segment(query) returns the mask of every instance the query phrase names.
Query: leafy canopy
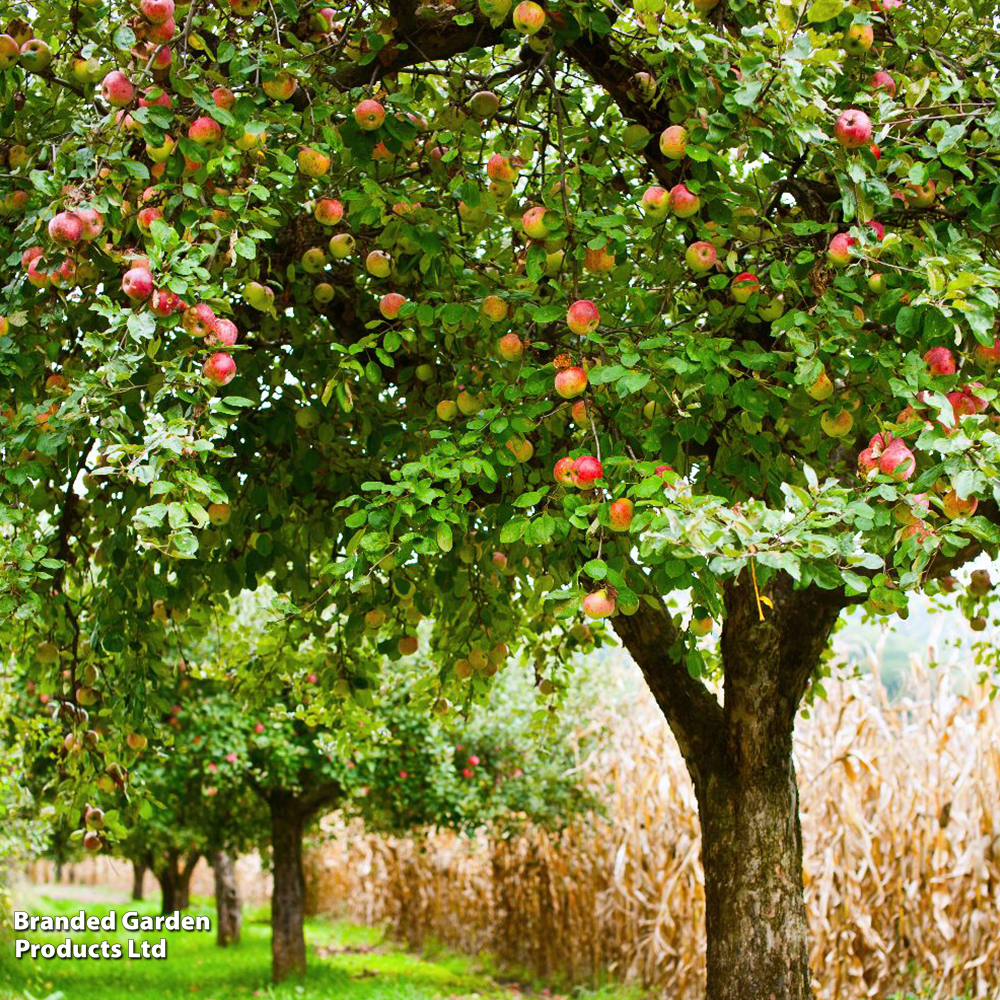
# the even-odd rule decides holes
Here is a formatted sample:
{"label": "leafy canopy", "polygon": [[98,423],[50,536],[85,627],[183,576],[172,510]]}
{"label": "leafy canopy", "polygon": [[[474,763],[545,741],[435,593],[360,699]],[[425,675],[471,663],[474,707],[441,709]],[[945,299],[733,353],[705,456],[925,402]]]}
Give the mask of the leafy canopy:
{"label": "leafy canopy", "polygon": [[[526,650],[546,698],[560,686],[546,666],[598,638],[580,612],[629,614],[689,590],[694,626],[670,632],[673,651],[695,677],[714,668],[698,637],[721,612],[718,582],[751,567],[762,589],[776,573],[843,594],[882,613],[905,610],[907,594],[996,542],[998,138],[996,31],[975,4],[725,2],[704,15],[685,3],[555,0],[543,10],[492,0],[439,4],[199,3],[120,3],[12,0],[0,80],[2,295],[0,533],[0,616],[19,663],[38,682],[75,701],[88,663],[102,676],[100,711],[111,733],[168,710],[174,657],[221,629],[260,700],[316,677],[314,711],[335,718],[370,700],[384,668],[428,644],[439,671],[419,692],[442,711],[484,696],[509,652]],[[270,637],[247,642],[230,603],[266,584]]]}

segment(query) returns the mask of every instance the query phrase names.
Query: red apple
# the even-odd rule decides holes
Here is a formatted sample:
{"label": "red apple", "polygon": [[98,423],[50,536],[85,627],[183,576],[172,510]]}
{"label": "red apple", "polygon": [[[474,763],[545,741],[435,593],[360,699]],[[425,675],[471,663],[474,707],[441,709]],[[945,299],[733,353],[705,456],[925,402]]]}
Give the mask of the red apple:
{"label": "red apple", "polygon": [[74,212],[60,212],[51,219],[48,225],[48,235],[58,246],[70,246],[79,242],[83,235],[84,228],[82,220]]}
{"label": "red apple", "polygon": [[734,277],[731,283],[730,290],[733,299],[739,303],[746,303],[752,295],[760,290],[760,286],[759,281],[755,274],[748,272],[741,272]]}
{"label": "red apple", "polygon": [[714,245],[706,241],[696,241],[689,246],[685,253],[685,260],[689,268],[697,273],[705,273],[713,268],[717,261],[717,252]]}
{"label": "red apple", "polygon": [[678,160],[685,157],[688,138],[687,130],[682,126],[678,125],[670,125],[660,134],[659,147],[662,154],[668,158]]}
{"label": "red apple", "polygon": [[880,455],[879,460],[879,471],[898,482],[907,480],[913,476],[916,470],[916,461],[913,454],[901,438],[894,438]]}
{"label": "red apple", "polygon": [[831,239],[827,253],[828,262],[837,267],[847,266],[852,260],[851,248],[857,242],[847,233],[838,233]]}
{"label": "red apple", "polygon": [[379,128],[385,120],[385,110],[382,104],[372,99],[367,99],[360,102],[354,109],[354,116],[358,125],[365,131],[372,131]]}
{"label": "red apple", "polygon": [[927,363],[929,375],[952,375],[956,373],[957,369],[955,358],[951,350],[944,347],[930,348],[923,356],[923,360]]}
{"label": "red apple", "polygon": [[546,17],[545,12],[541,6],[531,0],[524,0],[514,9],[513,18],[513,24],[516,30],[527,35],[534,35],[544,26]]}
{"label": "red apple", "polygon": [[343,205],[339,200],[328,198],[322,198],[317,201],[314,210],[314,217],[321,225],[330,226],[336,225],[343,219],[344,213]]}
{"label": "red apple", "polygon": [[121,108],[131,103],[135,95],[135,88],[125,75],[119,71],[115,70],[108,73],[104,78],[101,85],[101,94],[106,103],[115,108]]}
{"label": "red apple", "polygon": [[576,459],[574,463],[574,485],[582,489],[589,489],[595,481],[603,478],[603,471],[601,463],[595,456],[585,455]]}
{"label": "red apple", "polygon": [[650,186],[644,193],[641,200],[640,207],[644,213],[655,219],[665,218],[670,206],[670,193],[660,186]]}
{"label": "red apple", "polygon": [[216,386],[225,386],[233,379],[236,373],[236,363],[230,355],[220,352],[211,355],[205,362],[203,366],[203,375]]}
{"label": "red apple", "polygon": [[609,524],[613,531],[625,532],[629,530],[634,515],[633,502],[627,498],[621,498],[611,503],[609,509]]}
{"label": "red apple", "polygon": [[559,396],[565,399],[570,399],[582,394],[587,387],[588,381],[586,373],[582,368],[574,366],[558,372],[555,377],[554,384],[555,390]]}
{"label": "red apple", "polygon": [[669,192],[669,210],[679,218],[687,218],[696,214],[700,209],[700,200],[698,196],[690,191],[684,184],[676,184]]}
{"label": "red apple", "polygon": [[147,300],[153,292],[153,277],[148,269],[140,267],[133,267],[125,273],[122,282],[122,288],[127,297],[136,302],[141,302]]}
{"label": "red apple", "polygon": [[382,316],[388,320],[394,320],[399,314],[400,310],[407,300],[403,295],[395,292],[391,292],[384,295],[381,299],[379,305],[379,309]]}
{"label": "red apple", "polygon": [[565,487],[575,486],[576,481],[575,466],[574,459],[567,456],[560,459],[556,462],[553,471],[553,475],[557,483]]}
{"label": "red apple", "polygon": [[215,328],[216,320],[214,312],[206,303],[199,303],[187,308],[182,315],[182,326],[192,337],[199,338],[205,337]]}
{"label": "red apple", "polygon": [[870,84],[873,90],[884,89],[891,97],[895,96],[896,90],[895,81],[889,73],[880,69],[874,73],[871,79]]}
{"label": "red apple", "polygon": [[514,333],[509,333],[498,340],[497,348],[499,356],[504,360],[511,362],[518,361],[522,358],[524,351],[524,344],[520,337]]}
{"label": "red apple", "polygon": [[837,118],[834,128],[834,134],[837,141],[847,149],[855,149],[867,144],[871,141],[872,131],[872,125],[868,115],[857,109],[849,109]]}
{"label": "red apple", "polygon": [[597,619],[606,618],[615,614],[616,604],[614,597],[610,595],[607,589],[603,588],[585,596],[582,603],[583,612],[589,617]]}
{"label": "red apple", "polygon": [[592,333],[596,330],[600,320],[600,313],[594,302],[590,300],[577,300],[571,304],[567,312],[567,324],[571,332],[580,336]]}

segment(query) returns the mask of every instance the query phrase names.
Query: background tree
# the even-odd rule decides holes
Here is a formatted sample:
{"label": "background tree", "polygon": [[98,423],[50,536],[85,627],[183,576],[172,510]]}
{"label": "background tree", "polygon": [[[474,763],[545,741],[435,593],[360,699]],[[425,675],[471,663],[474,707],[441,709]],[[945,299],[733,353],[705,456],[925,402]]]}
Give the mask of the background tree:
{"label": "background tree", "polygon": [[[434,5],[401,0],[331,10],[302,2],[224,8],[146,0],[124,22],[116,5],[56,0],[40,11],[14,0],[2,47],[4,257],[11,269],[0,348],[3,405],[3,603],[10,646],[33,679],[63,686],[77,727],[88,665],[107,680],[101,718],[110,736],[168,711],[175,631],[220,628],[215,611],[266,582],[273,591],[271,643],[236,671],[245,690],[302,692],[304,660],[322,664],[300,719],[347,745],[384,669],[428,642],[440,671],[413,696],[441,711],[488,697],[492,676],[513,649],[533,662],[542,698],[558,697],[567,652],[594,639],[580,615],[607,618],[643,671],[686,756],[701,807],[708,927],[708,994],[714,999],[809,995],[800,839],[791,744],[793,721],[843,608],[863,602],[876,614],[905,613],[909,592],[950,588],[954,568],[997,545],[996,268],[998,119],[992,15],[964,2],[927,9],[896,3],[637,3],[627,12],[588,0]],[[80,759],[106,782],[123,784],[126,752],[113,741]],[[985,627],[991,581],[970,581],[974,627]],[[720,626],[719,655],[702,640]]]}

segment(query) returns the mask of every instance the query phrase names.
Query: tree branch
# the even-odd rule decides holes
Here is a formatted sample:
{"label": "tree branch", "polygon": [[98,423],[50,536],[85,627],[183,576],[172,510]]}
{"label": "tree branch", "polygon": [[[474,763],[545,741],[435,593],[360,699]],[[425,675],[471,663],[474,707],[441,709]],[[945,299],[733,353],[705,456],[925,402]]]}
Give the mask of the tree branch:
{"label": "tree branch", "polygon": [[722,708],[716,698],[702,682],[691,677],[680,658],[682,647],[680,635],[666,611],[657,611],[640,602],[639,610],[632,616],[618,615],[613,620],[613,625],[623,644],[640,668],[652,693],[673,731],[694,780],[698,784],[716,764],[722,747],[719,737],[723,718]]}

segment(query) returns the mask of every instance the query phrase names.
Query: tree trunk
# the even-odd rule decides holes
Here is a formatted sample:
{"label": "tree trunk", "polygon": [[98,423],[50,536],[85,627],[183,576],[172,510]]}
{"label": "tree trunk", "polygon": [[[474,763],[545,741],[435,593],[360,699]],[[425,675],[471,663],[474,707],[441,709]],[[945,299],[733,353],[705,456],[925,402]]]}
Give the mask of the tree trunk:
{"label": "tree trunk", "polygon": [[224,850],[213,854],[212,862],[215,878],[215,894],[217,918],[217,945],[224,948],[230,944],[238,944],[240,940],[242,919],[241,903],[233,859]]}
{"label": "tree trunk", "polygon": [[304,818],[300,803],[289,793],[274,792],[269,799],[272,829],[272,863],[273,885],[271,912],[272,940],[272,977],[276,983],[291,975],[305,973],[306,957],[303,923],[305,890],[302,856],[302,845]]}
{"label": "tree trunk", "polygon": [[175,854],[171,852],[166,863],[154,873],[161,889],[161,914],[168,915],[178,909],[177,902],[177,888],[178,874]]}
{"label": "tree trunk", "polygon": [[724,676],[724,702],[687,671],[689,640],[667,614],[642,606],[634,616],[614,618],[615,629],[641,669],[677,740],[695,787],[702,831],[702,858],[705,876],[707,949],[707,1000],[807,1000],[812,997],[808,959],[808,930],[804,898],[798,794],[792,758],[792,735],[798,706],[818,665],[844,602],[841,596],[812,587],[797,589],[787,573],[760,580],[760,591],[768,600],[760,603],[752,577],[746,572],[724,585],[725,616],[720,647]]}
{"label": "tree trunk", "polygon": [[143,862],[133,862],[133,885],[131,897],[133,901],[142,901],[144,898],[144,879],[147,867]]}
{"label": "tree trunk", "polygon": [[190,906],[190,883],[193,872],[201,856],[197,851],[187,856],[182,866],[178,867],[176,897],[176,909],[181,910],[187,910]]}
{"label": "tree trunk", "polygon": [[713,1000],[771,1000],[805,1000],[812,996],[808,966],[808,931],[802,875],[802,844],[794,769],[789,752],[783,762],[758,770],[713,774],[698,794],[706,897],[707,963],[708,999]]}

